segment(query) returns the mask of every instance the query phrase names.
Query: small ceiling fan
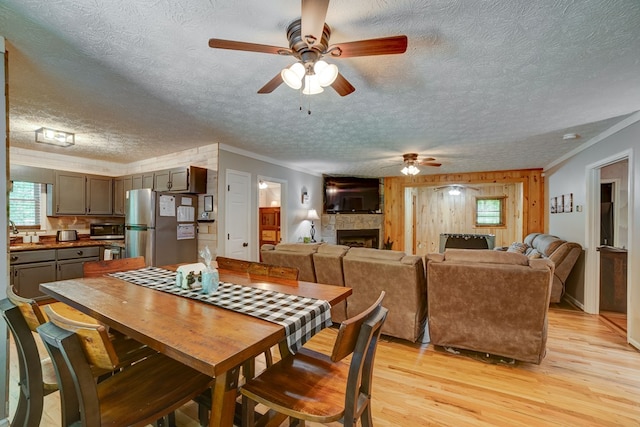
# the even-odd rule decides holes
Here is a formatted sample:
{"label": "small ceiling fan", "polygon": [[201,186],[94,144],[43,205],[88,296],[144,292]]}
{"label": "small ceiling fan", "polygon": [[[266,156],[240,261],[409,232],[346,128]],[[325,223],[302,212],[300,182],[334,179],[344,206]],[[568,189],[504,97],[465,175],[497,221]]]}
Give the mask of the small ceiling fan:
{"label": "small ceiling fan", "polygon": [[281,71],[258,91],[259,94],[271,93],[284,82],[294,89],[301,89],[304,94],[310,95],[322,92],[324,87],[330,86],[341,96],[345,96],[355,91],[354,87],[338,70],[337,65],[325,62],[322,57],[343,58],[405,53],[407,46],[407,37],[403,35],[341,43],[329,45],[331,31],[325,20],[330,0],[301,0],[301,18],[293,21],[287,28],[287,38],[289,42],[289,48],[213,38],[209,40],[209,47],[214,48],[285,55],[295,57],[298,61]]}
{"label": "small ceiling fan", "polygon": [[404,168],[400,171],[405,175],[417,175],[420,171],[417,166],[441,167],[441,163],[434,162],[436,159],[432,157],[425,157],[421,159],[423,160],[418,160],[418,153],[407,153],[403,155]]}

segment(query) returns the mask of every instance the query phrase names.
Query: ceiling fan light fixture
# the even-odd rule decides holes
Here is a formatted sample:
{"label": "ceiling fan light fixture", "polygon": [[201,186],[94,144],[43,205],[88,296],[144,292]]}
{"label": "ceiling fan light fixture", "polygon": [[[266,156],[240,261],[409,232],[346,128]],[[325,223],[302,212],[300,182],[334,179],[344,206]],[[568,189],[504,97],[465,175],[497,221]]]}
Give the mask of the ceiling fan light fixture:
{"label": "ceiling fan light fixture", "polygon": [[448,194],[453,196],[457,196],[461,194],[461,191],[456,187],[454,187],[449,190]]}
{"label": "ceiling fan light fixture", "polygon": [[330,64],[322,60],[318,60],[314,65],[314,72],[318,77],[319,83],[322,87],[326,87],[331,85],[336,79],[338,74],[338,67],[334,64]]}
{"label": "ceiling fan light fixture", "polygon": [[420,171],[417,167],[412,164],[406,166],[400,171],[405,175],[417,175]]}
{"label": "ceiling fan light fixture", "polygon": [[311,95],[318,94],[324,91],[323,87],[320,85],[319,80],[317,75],[311,75],[307,74],[304,78],[304,87],[302,93],[306,95]]}
{"label": "ceiling fan light fixture", "polygon": [[305,68],[303,64],[299,62],[297,62],[290,66],[291,67],[286,68],[281,71],[281,76],[283,80],[287,85],[293,89],[300,89],[302,86],[302,80],[305,75]]}

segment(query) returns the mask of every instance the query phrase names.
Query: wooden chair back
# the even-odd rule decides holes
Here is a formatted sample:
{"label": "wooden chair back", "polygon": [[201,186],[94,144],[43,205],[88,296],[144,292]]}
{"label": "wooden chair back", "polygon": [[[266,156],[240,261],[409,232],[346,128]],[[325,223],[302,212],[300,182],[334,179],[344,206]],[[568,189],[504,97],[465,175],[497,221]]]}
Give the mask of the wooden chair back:
{"label": "wooden chair back", "polygon": [[36,332],[36,328],[47,321],[46,316],[42,311],[40,307],[35,300],[22,297],[15,293],[12,286],[8,285],[6,289],[7,297],[20,311],[29,328],[32,332]]}
{"label": "wooden chair back", "polygon": [[218,256],[215,261],[218,263],[218,268],[235,272],[247,273],[252,262],[249,261],[230,258]]}
{"label": "wooden chair back", "polygon": [[[21,306],[14,304],[15,295],[9,286],[7,290],[13,293],[12,299],[7,298],[0,301],[0,310],[4,319],[12,334],[15,342],[19,369],[18,403],[10,424],[18,426],[40,426],[44,403],[44,396],[56,390],[58,385],[54,380],[45,384],[39,351],[32,332],[31,326],[27,321]],[[34,313],[28,310],[29,313]]]}
{"label": "wooden chair back", "polygon": [[259,262],[254,262],[218,256],[216,260],[218,264],[218,268],[235,272],[244,273],[255,276],[272,277],[293,280],[297,280],[299,272],[298,268],[278,266]]}
{"label": "wooden chair back", "polygon": [[[243,415],[247,425],[280,425],[284,417],[292,417],[290,425],[305,425],[305,421],[324,423],[342,420],[345,427],[357,426],[359,418],[363,426],[373,426],[370,405],[372,389],[372,377],[375,354],[382,327],[389,311],[381,305],[385,295],[384,290],[374,304],[355,317],[342,322],[334,346],[330,362],[325,355],[303,347],[298,353],[287,356],[257,377],[248,380],[241,389],[243,396]],[[254,407],[257,402],[270,409],[254,423]],[[348,365],[339,361],[351,354],[351,360]]]}
{"label": "wooden chair back", "polygon": [[96,368],[111,371],[120,365],[120,362],[116,351],[109,337],[107,329],[102,325],[98,323],[89,323],[66,317],[50,306],[45,306],[44,310],[51,323],[61,328],[72,332],[76,334],[80,340],[86,358],[90,365]]}
{"label": "wooden chair back", "polygon": [[89,337],[108,346],[103,327],[94,325],[79,325],[68,319],[61,319],[49,311],[50,321],[38,327],[38,331],[54,363],[60,387],[61,411],[61,425],[66,426],[91,427],[98,426],[141,426],[150,424],[166,416],[212,386],[214,380],[209,376],[162,354],[155,353],[110,376],[99,382],[95,380],[91,364],[95,354],[102,352],[101,348],[90,341]]}
{"label": "wooden chair back", "polygon": [[[359,339],[362,334],[363,326],[367,321],[371,322],[371,319],[378,321],[380,316],[375,316],[374,312],[384,311],[383,322],[386,315],[386,309],[382,308],[382,302],[385,296],[385,292],[383,290],[376,302],[364,311],[353,317],[346,320],[341,323],[331,356],[331,360],[335,362],[339,361],[355,351]],[[369,336],[369,331],[365,331],[364,335]],[[370,329],[376,325],[369,325]],[[376,330],[371,332],[375,334]]]}
{"label": "wooden chair back", "polygon": [[99,277],[110,273],[144,268],[146,265],[144,257],[140,256],[141,257],[125,258],[110,260],[90,261],[83,263],[83,277]]}

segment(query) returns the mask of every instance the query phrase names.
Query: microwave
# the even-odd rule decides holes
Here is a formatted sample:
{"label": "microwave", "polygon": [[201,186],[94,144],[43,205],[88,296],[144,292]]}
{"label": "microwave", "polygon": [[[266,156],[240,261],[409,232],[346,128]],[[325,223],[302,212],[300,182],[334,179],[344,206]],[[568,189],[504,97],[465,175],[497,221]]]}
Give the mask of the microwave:
{"label": "microwave", "polygon": [[124,233],[124,224],[112,223],[97,223],[95,224],[90,224],[90,239],[101,240],[121,240],[125,238]]}

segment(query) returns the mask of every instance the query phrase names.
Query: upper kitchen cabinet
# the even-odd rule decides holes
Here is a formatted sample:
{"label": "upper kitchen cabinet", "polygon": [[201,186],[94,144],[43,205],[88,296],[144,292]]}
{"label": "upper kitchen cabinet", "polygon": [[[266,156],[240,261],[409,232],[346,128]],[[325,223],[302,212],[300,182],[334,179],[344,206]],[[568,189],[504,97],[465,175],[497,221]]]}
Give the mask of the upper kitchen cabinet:
{"label": "upper kitchen cabinet", "polygon": [[113,215],[124,215],[125,195],[125,191],[131,189],[131,181],[130,177],[123,177],[119,178],[113,178]]}
{"label": "upper kitchen cabinet", "polygon": [[154,172],[148,172],[141,174],[136,174],[131,176],[132,182],[131,189],[141,189],[148,188],[153,189],[154,183]]}
{"label": "upper kitchen cabinet", "polygon": [[204,168],[190,166],[188,167],[176,168],[158,171],[154,172],[154,184],[153,189],[156,191],[164,191],[190,193],[206,193],[207,170]]}
{"label": "upper kitchen cabinet", "polygon": [[87,185],[86,189],[87,205],[87,209],[86,213],[92,215],[109,215],[113,214],[113,203],[112,198],[113,178],[108,177],[87,175]]}
{"label": "upper kitchen cabinet", "polygon": [[64,215],[112,215],[112,193],[113,179],[109,177],[82,174],[78,173],[62,171],[55,171],[55,183],[51,192],[48,190],[49,196],[47,202],[47,215],[51,216]]}

